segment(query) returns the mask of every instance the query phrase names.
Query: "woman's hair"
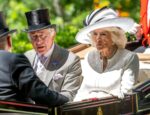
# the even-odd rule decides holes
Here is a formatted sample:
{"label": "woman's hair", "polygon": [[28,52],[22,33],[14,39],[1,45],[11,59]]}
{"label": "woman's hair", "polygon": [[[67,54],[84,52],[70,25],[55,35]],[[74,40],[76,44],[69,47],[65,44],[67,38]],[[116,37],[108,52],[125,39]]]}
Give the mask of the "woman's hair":
{"label": "woman's hair", "polygon": [[[124,31],[120,28],[116,27],[105,27],[107,28],[102,28],[102,30],[106,30],[106,31],[110,32],[112,41],[113,41],[113,43],[117,45],[119,49],[120,48],[125,48],[127,41],[126,35]],[[92,40],[91,43],[93,45],[94,45]],[[89,36],[90,38],[92,37],[90,36]]]}

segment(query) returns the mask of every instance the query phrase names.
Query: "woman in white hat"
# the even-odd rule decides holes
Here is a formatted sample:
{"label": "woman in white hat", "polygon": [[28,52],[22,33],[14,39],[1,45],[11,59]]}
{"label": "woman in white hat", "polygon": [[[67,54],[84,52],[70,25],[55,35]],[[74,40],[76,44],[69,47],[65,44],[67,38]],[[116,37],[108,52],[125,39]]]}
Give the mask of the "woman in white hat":
{"label": "woman in white hat", "polygon": [[95,49],[93,50],[88,52],[84,59],[82,64],[83,76],[84,78],[81,87],[78,92],[74,100],[75,101],[80,101],[85,99],[94,98],[99,98],[108,97],[112,96],[120,98],[124,98],[124,95],[128,93],[136,82],[137,80],[139,69],[139,62],[138,58],[136,54],[125,49],[125,47],[127,40],[125,33],[125,32],[129,31],[132,26],[134,25],[134,21],[131,19],[118,17],[116,12],[113,9],[105,7],[101,9],[98,9],[94,11],[86,17],[85,22],[84,20],[85,27],[78,32],[76,38],[77,41],[81,43],[94,45]]}

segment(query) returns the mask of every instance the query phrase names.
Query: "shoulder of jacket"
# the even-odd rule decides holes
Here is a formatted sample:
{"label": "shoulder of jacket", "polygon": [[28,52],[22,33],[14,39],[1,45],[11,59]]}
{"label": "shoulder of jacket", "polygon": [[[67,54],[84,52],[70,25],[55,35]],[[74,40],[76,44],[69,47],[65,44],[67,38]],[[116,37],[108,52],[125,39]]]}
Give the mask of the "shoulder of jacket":
{"label": "shoulder of jacket", "polygon": [[23,54],[27,56],[32,54],[36,52],[35,51],[34,49],[27,51]]}
{"label": "shoulder of jacket", "polygon": [[137,57],[137,56],[136,52],[130,51],[126,49],[124,49],[124,54],[125,52],[126,56],[131,57]]}
{"label": "shoulder of jacket", "polygon": [[68,57],[73,59],[78,58],[80,57],[78,56],[74,53],[70,51],[67,49],[63,48],[59,46],[58,47],[60,48],[61,52],[65,52],[63,53],[68,54]]}

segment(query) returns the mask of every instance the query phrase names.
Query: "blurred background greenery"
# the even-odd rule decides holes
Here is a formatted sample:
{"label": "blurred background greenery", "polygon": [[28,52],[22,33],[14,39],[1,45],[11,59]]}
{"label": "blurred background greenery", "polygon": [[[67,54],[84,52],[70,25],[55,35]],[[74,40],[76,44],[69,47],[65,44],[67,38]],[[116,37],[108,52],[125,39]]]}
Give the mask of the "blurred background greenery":
{"label": "blurred background greenery", "polygon": [[50,13],[51,20],[51,24],[52,23],[57,25],[57,35],[55,41],[57,43],[61,46],[67,48],[68,48],[76,44],[78,44],[77,43],[74,38],[79,29],[83,27],[83,20],[88,13],[97,8],[100,8],[104,6],[109,6],[117,10],[118,11],[120,16],[130,17],[134,19],[137,23],[139,22],[140,10],[140,0],[0,0],[0,10],[4,11],[7,18],[7,22],[11,29],[15,28],[18,29],[18,33],[14,35],[13,36],[13,52],[22,53],[32,48],[32,47],[28,39],[27,33],[23,32],[22,30],[28,27],[27,26],[27,25],[24,13],[28,11],[37,9],[42,8],[48,8]]}

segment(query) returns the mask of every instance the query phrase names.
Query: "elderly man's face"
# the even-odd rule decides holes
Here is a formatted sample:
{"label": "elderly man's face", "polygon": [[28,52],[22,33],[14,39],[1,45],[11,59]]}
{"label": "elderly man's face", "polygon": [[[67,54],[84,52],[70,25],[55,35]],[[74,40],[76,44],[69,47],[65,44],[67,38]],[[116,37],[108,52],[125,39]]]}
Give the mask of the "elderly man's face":
{"label": "elderly man's face", "polygon": [[92,41],[93,41],[95,46],[98,50],[102,50],[106,48],[111,48],[113,44],[113,42],[111,38],[111,33],[105,30],[99,29],[97,29],[91,32],[92,37]]}
{"label": "elderly man's face", "polygon": [[29,33],[31,40],[31,44],[32,42],[33,47],[36,51],[37,52],[42,55],[43,55],[49,51],[49,50],[52,46],[54,39],[56,35],[56,33],[54,29],[50,28],[51,29],[36,30],[38,31],[31,32]]}

